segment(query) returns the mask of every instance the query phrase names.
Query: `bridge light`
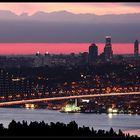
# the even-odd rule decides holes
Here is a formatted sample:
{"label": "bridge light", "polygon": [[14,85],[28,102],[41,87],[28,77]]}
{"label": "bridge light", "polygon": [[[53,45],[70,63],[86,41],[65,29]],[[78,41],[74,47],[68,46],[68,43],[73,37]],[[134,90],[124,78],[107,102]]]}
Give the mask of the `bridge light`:
{"label": "bridge light", "polygon": [[12,98],[12,95],[9,95],[8,98]]}

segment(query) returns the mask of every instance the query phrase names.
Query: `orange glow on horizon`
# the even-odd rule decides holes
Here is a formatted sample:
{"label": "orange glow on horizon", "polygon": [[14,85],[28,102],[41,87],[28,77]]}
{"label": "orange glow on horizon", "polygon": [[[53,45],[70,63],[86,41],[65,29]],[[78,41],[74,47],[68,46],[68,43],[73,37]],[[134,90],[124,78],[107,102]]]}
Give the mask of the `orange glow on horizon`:
{"label": "orange glow on horizon", "polygon": [[[81,52],[88,52],[88,49],[91,43],[0,43],[0,54],[34,54],[39,51],[41,54],[45,54],[46,52],[46,51],[51,54],[68,54],[73,53],[73,52],[77,54]],[[134,50],[133,43],[126,43],[122,44],[112,43],[112,47],[114,55],[115,54],[132,54]],[[105,43],[96,43],[96,44],[98,47],[99,54],[102,53],[105,46]]]}
{"label": "orange glow on horizon", "polygon": [[19,15],[24,12],[29,13],[27,14],[31,15],[38,11],[50,12],[59,11],[63,11],[65,10],[74,13],[78,14],[79,13],[93,13],[98,15],[111,14],[118,14],[135,13],[140,13],[140,9],[139,6],[133,6],[133,4],[129,5],[125,5],[124,3],[1,3],[0,6],[0,10],[9,10]]}

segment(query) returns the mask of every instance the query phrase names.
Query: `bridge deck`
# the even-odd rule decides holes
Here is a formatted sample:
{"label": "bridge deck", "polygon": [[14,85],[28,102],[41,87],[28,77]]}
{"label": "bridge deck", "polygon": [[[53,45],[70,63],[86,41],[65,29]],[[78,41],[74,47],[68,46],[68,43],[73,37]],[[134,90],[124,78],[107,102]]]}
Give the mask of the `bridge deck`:
{"label": "bridge deck", "polygon": [[100,97],[107,96],[117,96],[132,95],[140,95],[140,92],[130,92],[128,93],[113,93],[99,94],[85,95],[72,96],[60,97],[45,98],[35,99],[24,100],[14,101],[2,102],[1,101],[0,106],[5,106],[19,104],[31,103],[36,102],[47,101],[60,100],[71,99],[86,98]]}

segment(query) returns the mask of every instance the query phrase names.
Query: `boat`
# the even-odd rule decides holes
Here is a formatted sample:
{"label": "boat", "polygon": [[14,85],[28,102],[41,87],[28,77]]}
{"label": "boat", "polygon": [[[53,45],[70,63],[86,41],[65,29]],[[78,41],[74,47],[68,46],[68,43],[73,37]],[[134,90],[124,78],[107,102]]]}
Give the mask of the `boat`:
{"label": "boat", "polygon": [[81,108],[77,106],[76,106],[73,104],[68,104],[59,111],[62,113],[80,113],[81,111],[80,112]]}

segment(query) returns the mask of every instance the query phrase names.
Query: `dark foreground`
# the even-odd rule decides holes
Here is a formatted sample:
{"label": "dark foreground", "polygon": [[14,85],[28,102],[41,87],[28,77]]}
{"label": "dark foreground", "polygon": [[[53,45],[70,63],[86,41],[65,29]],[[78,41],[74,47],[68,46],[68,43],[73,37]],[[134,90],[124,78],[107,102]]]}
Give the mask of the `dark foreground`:
{"label": "dark foreground", "polygon": [[51,122],[50,124],[45,123],[44,121],[40,122],[31,122],[28,125],[26,121],[21,122],[17,122],[13,120],[9,125],[8,128],[4,128],[2,123],[1,125],[0,123],[0,137],[3,138],[17,138],[21,137],[24,138],[28,137],[33,138],[47,138],[45,137],[52,138],[91,138],[131,138],[135,139],[139,137],[135,136],[131,136],[128,134],[124,134],[120,129],[118,133],[116,133],[112,128],[108,131],[102,130],[101,129],[97,131],[98,130],[91,129],[88,127],[82,126],[84,127],[78,127],[78,126],[75,121],[73,121],[68,124],[61,123],[59,122],[55,123]]}

